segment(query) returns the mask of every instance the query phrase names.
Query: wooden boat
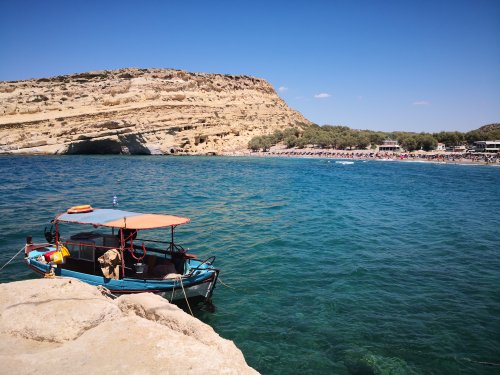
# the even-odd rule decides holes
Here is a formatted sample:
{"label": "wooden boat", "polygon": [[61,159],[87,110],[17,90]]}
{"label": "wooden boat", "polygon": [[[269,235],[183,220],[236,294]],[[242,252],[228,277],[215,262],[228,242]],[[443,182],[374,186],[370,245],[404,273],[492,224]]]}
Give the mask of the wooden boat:
{"label": "wooden boat", "polygon": [[[29,236],[25,247],[25,260],[28,266],[39,274],[73,278],[80,280],[92,285],[105,287],[113,294],[151,292],[159,294],[171,301],[184,299],[210,301],[218,278],[219,270],[213,267],[215,255],[203,261],[193,254],[188,254],[183,247],[174,242],[174,229],[178,226],[189,222],[189,218],[158,214],[146,214],[113,209],[95,209],[88,205],[73,207],[55,217],[52,228],[44,231],[48,243],[34,244]],[[169,228],[168,240],[139,238],[137,233],[160,228]],[[62,227],[64,232],[75,225],[88,227],[86,231],[76,232],[67,239],[60,231]]]}

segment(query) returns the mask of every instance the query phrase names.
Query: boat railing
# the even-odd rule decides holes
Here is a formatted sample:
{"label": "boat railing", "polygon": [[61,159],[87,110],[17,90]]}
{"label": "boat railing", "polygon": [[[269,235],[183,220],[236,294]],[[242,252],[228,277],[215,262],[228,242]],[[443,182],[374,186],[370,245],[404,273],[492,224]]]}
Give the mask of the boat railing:
{"label": "boat railing", "polygon": [[26,257],[31,251],[39,250],[45,248],[52,247],[50,246],[55,246],[54,244],[46,243],[29,243],[31,244],[26,244],[24,248]]}
{"label": "boat railing", "polygon": [[[115,249],[119,248],[119,246],[115,246],[97,245],[94,243],[84,242],[66,241],[62,241],[59,243],[67,247],[69,246],[73,246],[86,247],[96,249],[106,250]],[[56,244],[52,244],[53,247]]]}
{"label": "boat railing", "polygon": [[[133,241],[136,242],[148,242],[155,243],[164,244],[168,245],[165,250],[158,249],[154,248],[151,248],[152,251],[154,251],[162,253],[166,252],[167,253],[186,253],[186,251],[182,246],[177,244],[170,241],[161,241],[157,240],[141,239],[137,238]],[[141,247],[138,245],[134,245],[134,248],[140,249]],[[146,249],[149,250],[148,246]]]}

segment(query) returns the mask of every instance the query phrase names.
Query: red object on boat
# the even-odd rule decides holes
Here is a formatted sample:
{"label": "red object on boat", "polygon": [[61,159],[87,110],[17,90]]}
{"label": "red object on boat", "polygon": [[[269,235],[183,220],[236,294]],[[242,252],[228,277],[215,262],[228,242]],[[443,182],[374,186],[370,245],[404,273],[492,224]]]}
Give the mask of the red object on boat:
{"label": "red object on boat", "polygon": [[58,250],[54,250],[49,252],[48,252],[43,255],[45,259],[46,263],[51,262],[51,255],[52,255]]}

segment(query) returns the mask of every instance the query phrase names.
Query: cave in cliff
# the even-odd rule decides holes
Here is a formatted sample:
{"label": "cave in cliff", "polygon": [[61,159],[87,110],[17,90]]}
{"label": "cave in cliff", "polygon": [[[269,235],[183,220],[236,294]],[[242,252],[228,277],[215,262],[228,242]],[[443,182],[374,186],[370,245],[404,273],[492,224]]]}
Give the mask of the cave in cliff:
{"label": "cave in cliff", "polygon": [[129,134],[118,137],[118,139],[90,139],[70,144],[65,154],[99,154],[103,155],[108,154],[120,154],[143,155],[147,155],[151,154],[150,150],[143,145],[144,140],[140,135],[134,134]]}

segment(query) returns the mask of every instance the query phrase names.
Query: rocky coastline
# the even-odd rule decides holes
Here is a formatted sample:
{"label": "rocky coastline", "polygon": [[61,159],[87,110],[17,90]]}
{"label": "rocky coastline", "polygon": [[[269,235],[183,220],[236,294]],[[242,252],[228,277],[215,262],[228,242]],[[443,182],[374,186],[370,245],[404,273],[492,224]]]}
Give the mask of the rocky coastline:
{"label": "rocky coastline", "polygon": [[280,98],[271,84],[261,78],[222,74],[193,73],[180,70],[151,68],[147,69],[126,68],[112,71],[98,71],[20,81],[0,82],[0,154],[124,154],[213,155],[244,150],[251,138],[289,127],[304,128],[313,124],[298,112],[292,109]]}
{"label": "rocky coastline", "polygon": [[159,296],[149,293],[126,295],[113,299],[105,295],[97,288],[73,279],[46,278],[0,284],[0,358],[2,363],[0,374],[27,374],[38,373],[87,375],[91,373],[109,374],[259,374],[248,366],[241,352],[232,341],[221,338],[212,328],[186,313]]}

